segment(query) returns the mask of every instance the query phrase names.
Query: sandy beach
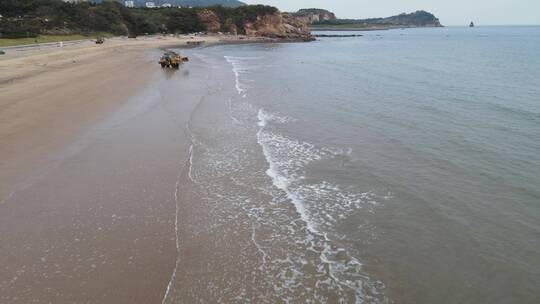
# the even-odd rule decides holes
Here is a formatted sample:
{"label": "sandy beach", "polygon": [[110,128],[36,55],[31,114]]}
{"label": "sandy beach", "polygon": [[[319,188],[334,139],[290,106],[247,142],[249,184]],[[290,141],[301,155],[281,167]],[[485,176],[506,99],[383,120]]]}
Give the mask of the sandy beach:
{"label": "sandy beach", "polygon": [[[54,150],[76,133],[119,105],[129,97],[135,95],[138,89],[147,81],[150,74],[142,71],[154,71],[155,59],[146,57],[145,50],[185,45],[189,41],[195,40],[188,37],[174,38],[159,38],[135,39],[112,39],[102,46],[96,45],[91,41],[81,42],[60,48],[54,45],[45,47],[23,48],[8,51],[0,60],[0,137],[3,143],[0,149],[0,156],[2,160],[0,167],[0,198],[6,198],[15,184],[23,180],[22,174],[26,167],[34,167],[34,161],[43,160],[46,151]],[[205,43],[217,43],[220,39],[215,37],[204,37]]]}
{"label": "sandy beach", "polygon": [[179,172],[188,156],[190,140],[184,129],[192,111],[206,87],[204,83],[190,83],[186,76],[195,72],[187,64],[178,71],[162,70],[156,63],[162,48],[184,46],[188,41],[203,40],[207,44],[234,38],[215,37],[179,38],[110,39],[100,47],[89,41],[66,45],[62,48],[54,46],[9,51],[0,60],[0,244],[0,303],[158,303],[162,300],[176,261],[175,236],[175,195]]}

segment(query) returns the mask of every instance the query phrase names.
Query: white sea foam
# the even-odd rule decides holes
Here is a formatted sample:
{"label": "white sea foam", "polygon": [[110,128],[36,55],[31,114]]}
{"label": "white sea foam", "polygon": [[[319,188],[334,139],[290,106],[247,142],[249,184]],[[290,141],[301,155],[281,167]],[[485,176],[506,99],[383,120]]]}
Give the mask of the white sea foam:
{"label": "white sea foam", "polygon": [[247,95],[247,91],[249,87],[243,82],[248,82],[253,81],[250,79],[241,80],[241,75],[248,73],[257,67],[253,65],[254,64],[250,65],[245,61],[249,61],[261,59],[260,57],[242,57],[228,56],[224,56],[227,62],[231,63],[233,72],[235,76],[235,87],[239,95],[245,98]]}
{"label": "white sea foam", "polygon": [[260,127],[264,127],[269,122],[273,122],[283,124],[290,122],[295,121],[295,120],[289,117],[283,115],[279,115],[268,112],[263,109],[260,109],[257,115],[258,121],[258,126]]}
{"label": "white sea foam", "polygon": [[[319,272],[326,272],[334,282],[338,284],[337,289],[349,288],[355,292],[355,302],[360,303],[367,297],[363,290],[374,284],[361,271],[361,264],[358,259],[348,254],[344,248],[336,247],[327,234],[336,224],[340,220],[355,210],[376,204],[372,194],[368,192],[347,191],[334,184],[324,181],[317,183],[306,183],[303,176],[299,174],[305,166],[313,162],[338,155],[343,155],[351,152],[327,147],[319,148],[310,143],[292,139],[272,131],[266,130],[271,123],[285,123],[288,118],[267,112],[261,109],[257,114],[259,129],[257,133],[257,140],[269,165],[266,173],[272,180],[274,186],[284,192],[293,205],[312,237],[308,236],[307,243],[311,250],[320,253],[320,259]],[[323,285],[333,286],[333,282],[324,280],[317,283]],[[322,246],[322,251],[316,248]]]}
{"label": "white sea foam", "polygon": [[276,115],[260,109],[257,115],[259,129],[257,135],[257,141],[261,146],[269,167],[266,172],[272,179],[275,186],[284,191],[295,206],[302,219],[313,232],[318,232],[315,228],[320,225],[327,226],[335,224],[338,219],[356,209],[376,204],[372,194],[368,192],[347,191],[329,182],[323,181],[319,183],[306,183],[302,181],[304,177],[298,172],[311,162],[344,154],[344,150],[326,147],[320,148],[316,147],[311,143],[295,140],[274,132],[265,130],[269,122],[283,123],[289,121],[287,117]]}

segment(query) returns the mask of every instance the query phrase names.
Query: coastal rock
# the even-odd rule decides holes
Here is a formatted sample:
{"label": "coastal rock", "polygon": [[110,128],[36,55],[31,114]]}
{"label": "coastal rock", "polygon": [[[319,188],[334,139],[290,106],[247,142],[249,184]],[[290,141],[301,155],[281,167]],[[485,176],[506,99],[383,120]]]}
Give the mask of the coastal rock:
{"label": "coastal rock", "polygon": [[293,15],[301,20],[305,23],[309,25],[310,24],[316,23],[324,21],[336,20],[337,19],[334,13],[331,12],[327,10],[322,9],[318,9],[312,8],[314,9],[302,9],[295,13]]}
{"label": "coastal rock", "polygon": [[364,35],[356,34],[317,34],[312,36],[319,38],[333,38],[356,37],[361,37]]}
{"label": "coastal rock", "polygon": [[300,18],[294,16],[290,14],[284,13],[283,18],[284,25],[288,36],[294,38],[294,37],[298,38],[311,37],[311,33],[309,28],[306,22]]}
{"label": "coastal rock", "polygon": [[204,9],[198,13],[198,16],[200,20],[206,27],[208,32],[215,33],[219,32],[221,28],[221,25],[220,20],[216,13],[210,10],[206,9]]}
{"label": "coastal rock", "polygon": [[283,19],[281,14],[275,13],[277,14],[258,16],[257,17],[255,22],[248,22],[244,24],[245,32],[247,36],[256,37],[286,38],[286,33],[285,28],[283,24]]}
{"label": "coastal rock", "polygon": [[280,13],[278,12],[274,14],[269,14],[262,16],[258,16],[255,22],[249,22],[244,25],[245,31],[247,36],[256,37],[263,37],[287,39],[298,40],[313,40],[309,29],[306,22],[299,18],[287,13]]}

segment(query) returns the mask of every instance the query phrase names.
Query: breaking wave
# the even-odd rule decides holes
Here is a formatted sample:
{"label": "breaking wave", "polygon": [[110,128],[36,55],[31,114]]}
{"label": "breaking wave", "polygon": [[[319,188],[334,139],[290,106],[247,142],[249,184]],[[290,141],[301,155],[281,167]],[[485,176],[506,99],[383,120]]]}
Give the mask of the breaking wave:
{"label": "breaking wave", "polygon": [[247,95],[247,91],[249,87],[245,82],[249,82],[249,79],[244,79],[244,84],[241,80],[241,75],[246,74],[257,68],[253,65],[249,66],[244,63],[245,61],[254,60],[258,60],[262,58],[258,57],[244,57],[224,56],[227,62],[231,63],[235,77],[235,87],[239,95],[245,98]]}
{"label": "breaking wave", "polygon": [[269,113],[260,108],[257,115],[259,129],[257,133],[257,141],[261,147],[269,167],[265,172],[271,179],[274,186],[285,193],[304,223],[307,230],[305,239],[308,250],[315,251],[319,253],[318,270],[328,276],[328,281],[320,281],[319,284],[329,284],[325,287],[338,292],[340,299],[345,299],[351,291],[354,295],[354,302],[361,303],[368,299],[372,302],[383,302],[384,298],[379,291],[385,287],[381,282],[373,281],[362,272],[361,263],[358,259],[348,253],[346,249],[338,246],[328,235],[337,222],[356,210],[370,207],[377,204],[372,193],[366,192],[362,193],[344,190],[330,182],[308,183],[302,174],[305,167],[309,164],[327,158],[331,158],[344,152],[339,149],[317,147],[310,143],[293,139],[265,129],[269,123],[286,123],[290,118]]}

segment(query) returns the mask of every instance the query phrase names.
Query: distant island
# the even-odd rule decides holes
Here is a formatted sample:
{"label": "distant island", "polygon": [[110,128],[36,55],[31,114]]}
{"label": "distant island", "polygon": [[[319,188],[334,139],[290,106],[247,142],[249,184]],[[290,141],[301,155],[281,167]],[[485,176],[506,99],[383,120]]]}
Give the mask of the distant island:
{"label": "distant island", "polygon": [[308,9],[295,14],[305,15],[309,13],[315,15],[323,15],[327,18],[317,19],[316,17],[312,19],[309,25],[312,30],[375,30],[401,28],[428,27],[442,27],[440,20],[430,13],[422,10],[407,14],[403,13],[399,15],[383,18],[357,19],[337,19],[334,14],[328,11],[319,9]]}

